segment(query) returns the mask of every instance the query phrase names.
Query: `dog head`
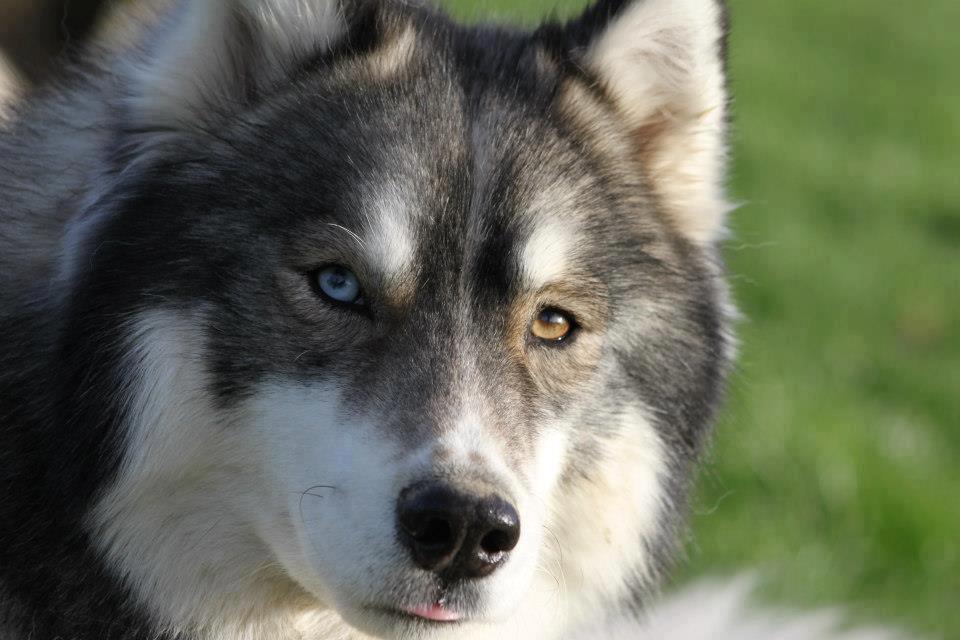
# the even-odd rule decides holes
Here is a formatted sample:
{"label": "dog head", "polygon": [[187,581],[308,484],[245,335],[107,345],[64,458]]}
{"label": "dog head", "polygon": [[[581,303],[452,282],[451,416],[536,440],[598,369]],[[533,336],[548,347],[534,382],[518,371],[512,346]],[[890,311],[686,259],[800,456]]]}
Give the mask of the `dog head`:
{"label": "dog head", "polygon": [[306,634],[342,623],[381,637],[492,637],[506,629],[549,638],[613,609],[637,607],[664,567],[680,522],[688,480],[720,396],[729,354],[726,295],[716,250],[726,207],[722,194],[725,111],[722,8],[713,0],[604,0],[567,24],[546,24],[531,32],[455,25],[436,12],[399,3],[314,0],[187,2],[172,14],[136,63],[118,72],[126,79],[116,112],[118,130],[91,206],[73,226],[63,274],[84,297],[72,310],[79,332],[106,336],[124,374],[112,386],[123,408],[118,467],[87,521],[112,569],[159,623],[173,630],[296,629]]}

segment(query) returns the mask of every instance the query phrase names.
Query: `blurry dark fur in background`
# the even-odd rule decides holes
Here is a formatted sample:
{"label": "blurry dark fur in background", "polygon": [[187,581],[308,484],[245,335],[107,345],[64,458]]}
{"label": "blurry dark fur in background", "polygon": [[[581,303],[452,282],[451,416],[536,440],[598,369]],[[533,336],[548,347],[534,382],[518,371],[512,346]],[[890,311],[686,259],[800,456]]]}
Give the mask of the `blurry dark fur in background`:
{"label": "blurry dark fur in background", "polygon": [[0,49],[16,73],[27,82],[35,83],[43,80],[55,67],[55,61],[61,57],[75,55],[95,30],[103,17],[119,0],[0,0]]}

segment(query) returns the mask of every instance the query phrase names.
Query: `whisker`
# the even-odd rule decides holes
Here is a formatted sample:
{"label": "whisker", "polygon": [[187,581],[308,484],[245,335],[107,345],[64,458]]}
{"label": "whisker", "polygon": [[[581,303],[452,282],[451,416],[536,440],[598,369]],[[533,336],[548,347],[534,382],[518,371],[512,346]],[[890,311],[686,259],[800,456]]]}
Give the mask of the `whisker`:
{"label": "whisker", "polygon": [[359,244],[361,248],[364,248],[364,242],[362,238],[356,233],[349,229],[339,224],[335,223],[327,222],[326,225],[336,228],[343,231],[349,235]]}

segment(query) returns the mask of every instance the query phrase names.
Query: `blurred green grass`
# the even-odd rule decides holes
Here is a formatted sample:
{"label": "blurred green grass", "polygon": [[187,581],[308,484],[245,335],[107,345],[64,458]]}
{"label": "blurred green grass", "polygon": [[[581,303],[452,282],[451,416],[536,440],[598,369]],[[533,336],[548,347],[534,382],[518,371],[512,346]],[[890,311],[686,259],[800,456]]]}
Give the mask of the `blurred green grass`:
{"label": "blurred green grass", "polygon": [[[732,217],[728,256],[737,299],[744,313],[741,357],[711,458],[701,477],[685,576],[759,569],[764,577],[762,594],[773,601],[804,606],[846,604],[857,619],[893,622],[942,638],[960,638],[960,73],[960,1],[936,0],[907,4],[885,0],[800,0],[790,3],[732,0],[731,71],[735,99],[731,191],[744,204]],[[552,11],[566,16],[582,4],[571,0],[554,6],[536,2],[447,0],[459,16],[531,21]]]}
{"label": "blurred green grass", "polygon": [[865,618],[887,619],[945,638],[960,638],[960,176],[960,79],[953,65],[960,56],[960,4],[954,0],[928,0],[920,5],[860,0],[806,0],[793,3],[734,2],[731,68],[736,99],[732,191],[747,203],[735,215],[728,255],[738,300],[747,317],[741,328],[743,350],[726,417],[721,423],[712,463],[703,476],[689,572],[754,565],[765,571],[770,597],[815,605],[844,601]]}

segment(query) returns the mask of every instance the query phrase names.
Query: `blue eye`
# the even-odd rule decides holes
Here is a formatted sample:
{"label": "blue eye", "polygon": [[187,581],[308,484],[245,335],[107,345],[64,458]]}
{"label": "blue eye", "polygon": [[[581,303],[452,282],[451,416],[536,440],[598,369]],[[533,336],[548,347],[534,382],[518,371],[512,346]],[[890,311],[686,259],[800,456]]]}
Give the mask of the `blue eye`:
{"label": "blue eye", "polygon": [[332,265],[319,270],[316,274],[316,283],[321,293],[331,301],[347,304],[362,304],[362,293],[359,281],[355,274],[347,268],[337,265]]}

